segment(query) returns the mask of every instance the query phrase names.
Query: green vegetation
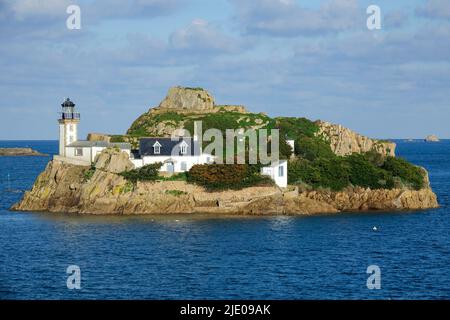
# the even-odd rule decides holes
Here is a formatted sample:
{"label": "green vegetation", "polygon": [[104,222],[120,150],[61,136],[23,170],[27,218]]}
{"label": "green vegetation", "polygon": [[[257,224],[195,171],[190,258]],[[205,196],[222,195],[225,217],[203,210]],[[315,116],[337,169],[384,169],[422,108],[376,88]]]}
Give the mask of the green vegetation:
{"label": "green vegetation", "polygon": [[166,190],[165,193],[171,195],[178,197],[182,195],[186,195],[187,193],[183,191],[179,190]]}
{"label": "green vegetation", "polygon": [[372,153],[355,154],[345,157],[334,156],[328,157],[319,157],[312,160],[301,158],[289,162],[288,181],[291,184],[305,184],[317,188],[322,187],[337,191],[349,186],[357,186],[375,189],[391,189],[395,187],[405,187],[417,190],[424,186],[424,174],[421,169],[400,158],[389,157],[385,158],[374,157]]}
{"label": "green vegetation", "polygon": [[383,169],[388,171],[395,177],[399,177],[403,183],[405,183],[407,187],[410,187],[417,190],[423,187],[424,183],[424,176],[425,172],[422,168],[415,166],[408,162],[404,159],[396,157],[387,157],[387,158],[382,167]]}
{"label": "green vegetation", "polygon": [[129,181],[127,181],[127,182],[121,191],[123,193],[128,193],[133,191],[134,190],[134,186],[133,182]]}
{"label": "green vegetation", "polygon": [[163,164],[158,162],[153,164],[146,165],[140,168],[122,172],[122,173],[119,174],[129,181],[133,183],[135,183],[138,181],[150,181],[157,180],[158,178],[159,169],[160,169],[162,165]]}
{"label": "green vegetation", "polygon": [[317,137],[311,137],[303,136],[295,140],[295,154],[311,161],[314,161],[315,159],[326,158],[331,158],[335,156],[330,147],[326,142]]}
{"label": "green vegetation", "polygon": [[[373,189],[401,187],[419,189],[423,187],[424,171],[402,159],[390,157],[385,157],[375,152],[371,152],[361,155],[357,153],[343,158],[335,155],[325,137],[318,135],[319,129],[318,124],[305,118],[285,117],[271,118],[262,113],[245,113],[227,110],[224,105],[219,112],[199,114],[198,113],[180,114],[171,111],[164,113],[144,114],[135,121],[127,133],[131,136],[148,136],[161,121],[166,125],[174,128],[183,127],[193,134],[194,122],[201,120],[203,133],[207,130],[213,128],[220,130],[224,138],[226,129],[251,128],[280,129],[280,159],[290,159],[292,151],[286,140],[295,140],[295,159],[289,161],[288,180],[289,184],[304,185],[314,188],[328,188],[332,190],[340,190],[348,186],[355,186],[368,187]],[[240,188],[251,183],[259,183],[259,173],[252,175],[248,173],[248,168],[237,165],[215,165],[213,166],[195,167],[187,175],[158,178],[165,180],[185,180],[205,186],[211,189],[230,188]],[[208,145],[210,141],[204,141],[204,148]],[[248,142],[244,151],[248,154]],[[224,154],[227,145],[223,142]],[[113,138],[120,142],[121,137]],[[236,156],[237,150],[236,143],[234,152]],[[269,142],[269,153],[271,147]]]}
{"label": "green vegetation", "polygon": [[134,128],[133,127],[129,129],[127,133],[129,135],[139,137],[143,137],[147,136],[148,132],[145,128],[142,127]]}
{"label": "green vegetation", "polygon": [[112,135],[110,141],[110,142],[115,143],[119,143],[126,142],[125,136],[123,135]]}
{"label": "green vegetation", "polygon": [[96,170],[95,166],[92,165],[91,167],[84,172],[83,177],[83,182],[86,182],[90,180],[94,174]]}
{"label": "green vegetation", "polygon": [[276,127],[280,129],[280,133],[281,133],[287,137],[287,139],[297,140],[299,138],[303,137],[307,137],[314,138],[316,133],[320,130],[317,124],[305,118],[285,117],[277,117],[275,119],[276,123]]}
{"label": "green vegetation", "polygon": [[273,183],[269,177],[260,175],[260,170],[261,166],[257,165],[239,164],[206,164],[204,165],[194,165],[188,173],[188,182],[200,185],[210,190],[239,189],[246,187],[257,185],[272,185]]}

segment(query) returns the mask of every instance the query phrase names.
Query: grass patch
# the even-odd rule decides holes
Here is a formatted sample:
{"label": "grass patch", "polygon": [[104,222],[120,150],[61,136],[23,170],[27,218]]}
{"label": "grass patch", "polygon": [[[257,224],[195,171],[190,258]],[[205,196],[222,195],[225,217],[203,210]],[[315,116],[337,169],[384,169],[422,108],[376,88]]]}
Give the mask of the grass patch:
{"label": "grass patch", "polygon": [[166,194],[178,197],[184,195],[185,195],[188,193],[180,190],[166,190],[165,193]]}
{"label": "grass patch", "polygon": [[162,165],[163,164],[159,162],[152,164],[146,165],[140,168],[127,171],[120,173],[120,175],[124,177],[126,179],[134,184],[138,181],[153,181],[158,179],[159,169],[160,169]]}
{"label": "grass patch", "polygon": [[90,167],[90,168],[86,170],[83,174],[83,182],[86,182],[90,180],[94,174],[96,170],[97,169],[93,166]]}

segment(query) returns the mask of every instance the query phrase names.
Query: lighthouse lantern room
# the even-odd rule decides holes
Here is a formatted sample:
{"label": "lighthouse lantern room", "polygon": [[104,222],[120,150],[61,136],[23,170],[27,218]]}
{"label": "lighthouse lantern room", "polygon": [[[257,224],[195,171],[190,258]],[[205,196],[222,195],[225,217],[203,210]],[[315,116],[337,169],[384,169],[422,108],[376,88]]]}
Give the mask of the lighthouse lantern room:
{"label": "lighthouse lantern room", "polygon": [[75,112],[75,104],[68,98],[61,104],[62,112],[60,112],[60,117],[58,118],[59,126],[59,155],[65,157],[66,155],[66,146],[78,140],[77,130],[78,124],[80,120],[80,113]]}

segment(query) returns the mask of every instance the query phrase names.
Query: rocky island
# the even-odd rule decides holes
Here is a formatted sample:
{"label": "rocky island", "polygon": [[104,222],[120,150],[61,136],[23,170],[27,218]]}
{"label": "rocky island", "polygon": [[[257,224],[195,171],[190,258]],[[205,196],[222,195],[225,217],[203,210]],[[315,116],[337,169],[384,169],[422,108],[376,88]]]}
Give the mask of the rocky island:
{"label": "rocky island", "polygon": [[[11,210],[28,211],[41,211],[92,214],[177,214],[198,213],[248,215],[278,214],[293,215],[375,210],[412,210],[438,207],[437,197],[430,188],[427,171],[395,156],[395,143],[371,139],[341,126],[322,121],[313,121],[303,118],[270,117],[263,113],[252,113],[239,105],[216,105],[211,94],[200,88],[173,87],[160,104],[139,117],[124,135],[107,135],[95,134],[95,140],[130,144],[138,149],[140,137],[168,137],[175,131],[185,128],[191,130],[194,121],[201,120],[205,129],[212,128],[278,128],[280,132],[280,152],[288,163],[288,187],[282,188],[259,176],[259,171],[252,169],[250,165],[200,165],[180,174],[165,175],[159,173],[155,167],[137,169],[126,152],[118,148],[106,148],[98,155],[90,166],[77,165],[53,159],[38,177],[30,191],[26,192],[22,200],[13,206]],[[287,140],[296,141],[294,150],[288,145]],[[216,175],[210,175],[209,168],[215,169]]]}
{"label": "rocky island", "polygon": [[435,135],[428,135],[425,139],[426,142],[438,142],[441,140]]}
{"label": "rocky island", "polygon": [[44,154],[30,148],[0,148],[0,156],[46,156],[46,154]]}

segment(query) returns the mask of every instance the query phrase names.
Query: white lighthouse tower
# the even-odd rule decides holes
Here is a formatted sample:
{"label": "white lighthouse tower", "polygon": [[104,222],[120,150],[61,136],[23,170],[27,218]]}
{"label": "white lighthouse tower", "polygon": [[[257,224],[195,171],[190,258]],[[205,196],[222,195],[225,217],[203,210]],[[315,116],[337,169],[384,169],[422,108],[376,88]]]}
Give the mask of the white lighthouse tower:
{"label": "white lighthouse tower", "polygon": [[59,126],[59,155],[65,158],[66,154],[66,146],[72,143],[77,141],[77,130],[78,124],[80,120],[80,113],[75,112],[75,105],[68,97],[61,105],[62,107],[62,111],[58,120]]}

